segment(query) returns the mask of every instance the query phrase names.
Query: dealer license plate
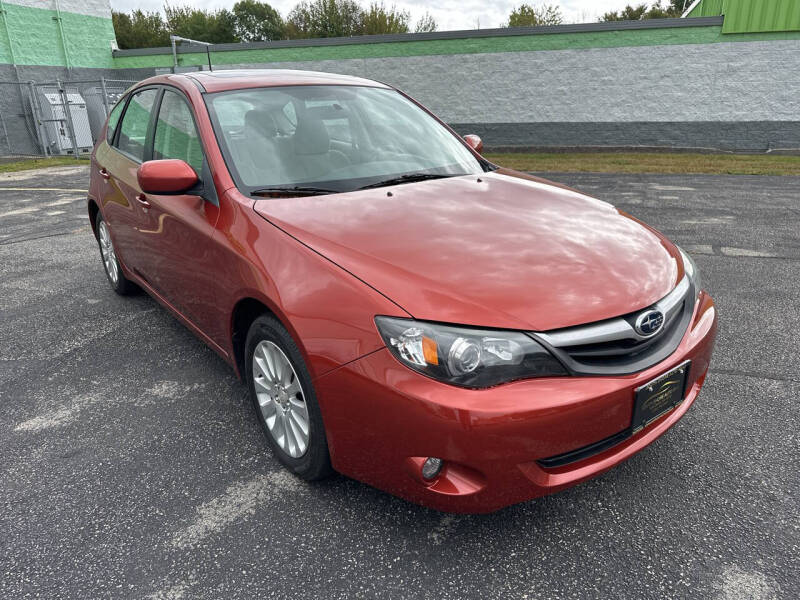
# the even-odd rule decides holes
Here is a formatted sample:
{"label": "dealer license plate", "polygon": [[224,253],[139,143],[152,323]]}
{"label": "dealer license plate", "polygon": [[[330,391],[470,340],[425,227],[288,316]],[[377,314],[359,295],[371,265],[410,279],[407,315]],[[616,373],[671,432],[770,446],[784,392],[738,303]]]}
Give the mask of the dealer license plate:
{"label": "dealer license plate", "polygon": [[681,403],[684,397],[687,378],[691,361],[686,361],[663,375],[636,389],[632,421],[632,429],[634,433],[638,431],[674,408]]}

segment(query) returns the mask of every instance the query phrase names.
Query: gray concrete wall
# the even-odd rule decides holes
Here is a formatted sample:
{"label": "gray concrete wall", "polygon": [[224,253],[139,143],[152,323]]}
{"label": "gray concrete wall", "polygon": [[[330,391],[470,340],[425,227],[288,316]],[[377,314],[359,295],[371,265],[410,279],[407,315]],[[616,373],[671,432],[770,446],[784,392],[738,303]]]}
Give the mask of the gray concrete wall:
{"label": "gray concrete wall", "polygon": [[673,147],[752,151],[800,147],[800,40],[633,47],[357,59],[330,61],[234,65],[240,68],[281,68],[306,69],[357,75],[389,82],[414,96],[462,133],[478,132],[489,146],[622,146]]}
{"label": "gray concrete wall", "polygon": [[[288,68],[353,74],[388,82],[411,94],[462,133],[477,133],[483,137],[487,148],[524,147],[654,147],[759,152],[800,148],[800,39],[788,40],[440,55],[228,65],[224,68]],[[8,65],[0,66],[0,81],[109,78],[139,80],[154,73],[154,69],[67,69],[59,67],[18,67],[17,74]],[[12,108],[13,98],[0,99],[0,108],[20,113],[23,107]]]}

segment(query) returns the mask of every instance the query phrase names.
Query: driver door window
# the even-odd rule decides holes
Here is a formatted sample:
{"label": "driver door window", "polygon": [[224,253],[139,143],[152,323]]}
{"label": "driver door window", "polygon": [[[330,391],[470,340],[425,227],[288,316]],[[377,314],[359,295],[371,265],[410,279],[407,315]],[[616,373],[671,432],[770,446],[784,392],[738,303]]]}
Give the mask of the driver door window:
{"label": "driver door window", "polygon": [[180,159],[189,164],[199,176],[202,172],[203,158],[203,151],[189,106],[178,93],[167,90],[164,94],[159,113],[154,136],[153,159]]}
{"label": "driver door window", "polygon": [[142,162],[144,158],[147,134],[154,102],[159,91],[155,89],[147,89],[133,95],[125,111],[120,127],[120,131],[117,148],[138,162]]}

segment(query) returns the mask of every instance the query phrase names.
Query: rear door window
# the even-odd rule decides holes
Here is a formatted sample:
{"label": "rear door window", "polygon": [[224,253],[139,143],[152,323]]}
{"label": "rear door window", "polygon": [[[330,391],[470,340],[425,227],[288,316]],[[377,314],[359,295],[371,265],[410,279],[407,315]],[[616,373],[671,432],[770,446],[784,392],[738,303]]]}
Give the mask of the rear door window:
{"label": "rear door window", "polygon": [[122,99],[111,111],[108,119],[107,132],[106,138],[108,143],[111,144],[113,140],[125,103],[125,99]]}
{"label": "rear door window", "polygon": [[139,162],[144,161],[145,147],[149,124],[154,103],[158,93],[158,89],[147,89],[133,95],[122,118],[117,148]]}
{"label": "rear door window", "polygon": [[191,165],[198,174],[202,172],[203,158],[202,148],[192,115],[191,110],[179,93],[167,90],[164,94],[160,107],[154,138],[153,159],[180,159]]}

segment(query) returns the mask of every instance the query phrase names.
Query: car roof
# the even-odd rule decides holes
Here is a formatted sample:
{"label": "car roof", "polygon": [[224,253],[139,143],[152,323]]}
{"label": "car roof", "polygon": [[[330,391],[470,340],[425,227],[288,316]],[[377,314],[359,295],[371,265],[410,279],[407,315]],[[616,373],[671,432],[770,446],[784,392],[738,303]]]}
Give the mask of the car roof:
{"label": "car roof", "polygon": [[389,86],[373,80],[352,76],[310,71],[279,69],[253,69],[249,70],[235,70],[201,71],[181,74],[197,83],[209,93],[238,89],[261,87],[311,85],[335,85],[362,86],[388,88]]}

